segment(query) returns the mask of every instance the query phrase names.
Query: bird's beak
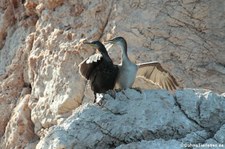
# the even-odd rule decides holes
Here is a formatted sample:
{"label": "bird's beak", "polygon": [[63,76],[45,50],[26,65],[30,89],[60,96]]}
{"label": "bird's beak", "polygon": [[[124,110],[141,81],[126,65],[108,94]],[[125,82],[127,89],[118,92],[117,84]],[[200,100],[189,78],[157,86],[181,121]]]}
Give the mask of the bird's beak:
{"label": "bird's beak", "polygon": [[90,45],[92,43],[88,42],[87,43],[86,41],[82,43],[85,44]]}
{"label": "bird's beak", "polygon": [[90,42],[83,42],[83,44],[88,45],[92,47],[96,47],[94,46],[96,45]]}
{"label": "bird's beak", "polygon": [[109,44],[107,43],[113,44],[114,43],[113,40],[109,40],[105,42],[105,43]]}

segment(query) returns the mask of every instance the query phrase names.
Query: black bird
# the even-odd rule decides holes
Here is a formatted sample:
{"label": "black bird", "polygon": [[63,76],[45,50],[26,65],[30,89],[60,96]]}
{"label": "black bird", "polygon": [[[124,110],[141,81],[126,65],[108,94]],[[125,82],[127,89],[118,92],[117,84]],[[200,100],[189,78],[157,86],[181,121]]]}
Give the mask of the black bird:
{"label": "black bird", "polygon": [[86,42],[83,44],[87,44],[97,49],[100,53],[96,53],[88,58],[87,58],[79,64],[79,72],[81,76],[90,81],[91,89],[93,90],[95,97],[94,103],[95,101],[96,103],[96,94],[99,93],[104,93],[109,90],[111,90],[113,89],[115,85],[118,72],[118,66],[113,64],[112,60],[111,60],[105,47],[100,41],[94,41],[92,42]]}
{"label": "black bird", "polygon": [[108,43],[114,44],[118,44],[120,47],[122,51],[121,52],[121,57],[122,61],[120,65],[119,66],[119,72],[118,76],[117,81],[121,89],[131,88],[136,78],[137,77],[141,77],[147,80],[147,81],[151,81],[152,83],[156,84],[161,88],[169,90],[174,90],[178,88],[178,84],[173,76],[168,72],[164,69],[162,67],[160,63],[156,61],[143,63],[136,64],[130,61],[128,56],[127,53],[127,45],[126,40],[122,37],[117,37],[113,39],[108,41]]}

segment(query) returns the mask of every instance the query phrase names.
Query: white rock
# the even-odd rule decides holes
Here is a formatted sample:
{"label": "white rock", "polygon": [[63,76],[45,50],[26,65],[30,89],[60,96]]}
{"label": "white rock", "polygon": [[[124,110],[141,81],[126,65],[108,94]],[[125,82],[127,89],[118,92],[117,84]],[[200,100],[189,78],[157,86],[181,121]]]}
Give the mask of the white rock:
{"label": "white rock", "polygon": [[159,139],[155,139],[157,140],[149,141],[143,141],[132,143],[125,145],[121,145],[115,149],[182,149],[182,143],[178,141],[174,140],[164,141],[166,140]]}
{"label": "white rock", "polygon": [[[211,137],[212,133],[216,133],[214,128],[203,127],[196,122],[200,121],[201,117],[204,117],[213,112],[214,116],[218,118],[217,121],[208,121],[203,124],[205,125],[217,128],[221,128],[224,117],[220,117],[221,113],[216,109],[212,107],[212,101],[216,105],[220,102],[225,101],[224,97],[209,92],[204,90],[193,90],[189,89],[177,92],[174,96],[163,90],[159,90],[145,91],[141,94],[134,90],[129,89],[122,92],[118,92],[115,96],[115,98],[106,94],[103,98],[99,105],[95,104],[86,104],[76,109],[72,115],[60,125],[52,128],[46,136],[38,143],[37,148],[54,148],[57,146],[59,149],[64,147],[67,148],[116,148],[114,147],[123,148],[140,148],[148,146],[151,147],[157,147],[161,142],[163,146],[168,146],[168,148],[174,145],[175,148],[182,148],[182,145],[190,143],[202,143]],[[195,120],[187,116],[176,100],[175,96],[179,95],[179,99],[187,100],[187,98],[195,100],[202,100],[202,97],[207,97],[205,105],[210,105],[201,116]],[[193,105],[193,102],[184,102],[181,107],[185,104],[187,107]],[[222,133],[217,133],[217,136],[223,140]],[[193,111],[192,115],[197,113]]]}
{"label": "white rock", "polygon": [[[78,73],[78,64],[93,53],[95,49],[84,47],[82,43],[85,40],[99,40],[103,42],[116,36],[122,36],[126,38],[128,45],[128,51],[130,59],[135,62],[157,61],[161,62],[163,67],[174,75],[182,87],[210,89],[220,93],[225,92],[225,79],[224,74],[225,56],[225,35],[224,0],[211,1],[187,0],[178,1],[138,0],[121,1],[101,0],[68,1],[62,0],[9,0],[0,0],[0,7],[0,132],[0,145],[10,143],[10,148],[19,148],[21,144],[28,148],[34,148],[37,143],[41,146],[46,143],[47,136],[52,144],[46,144],[45,147],[60,148],[66,147],[71,148],[76,145],[76,148],[83,148],[86,142],[92,148],[116,147],[123,144],[123,140],[131,144],[133,139],[137,142],[144,142],[139,137],[147,138],[146,142],[154,145],[158,143],[169,144],[175,140],[183,143],[188,142],[202,143],[207,142],[223,142],[224,107],[224,100],[225,94],[221,95],[206,91],[190,90],[179,91],[174,95],[168,96],[166,91],[147,91],[141,95],[137,92],[128,90],[123,93],[116,94],[116,101],[108,95],[104,96],[107,100],[101,101],[102,107],[90,104],[80,107],[81,104],[92,103],[93,99],[93,93],[87,83]],[[25,119],[32,121],[30,130],[35,133],[33,138],[27,137],[27,133],[20,133],[23,127],[15,127],[16,121],[13,110],[21,105],[29,105],[25,113],[32,116]],[[115,63],[120,63],[120,52],[116,47],[112,47],[110,55]],[[148,84],[143,80],[137,80],[135,86],[147,89],[156,87]],[[32,88],[29,100],[23,103],[21,99],[27,94],[22,88]],[[46,133],[50,130],[58,139],[53,139]],[[65,131],[65,127],[71,131],[70,138]],[[73,126],[76,124],[86,125],[87,129],[84,131],[83,126]],[[75,108],[78,113],[71,116]],[[54,130],[61,128],[58,135]],[[78,139],[74,139],[74,133],[77,134]],[[17,117],[23,117],[23,111]],[[102,131],[98,126],[107,129]],[[93,123],[89,124],[85,117]],[[13,139],[8,138],[4,136],[12,136]],[[18,135],[23,141],[18,141]],[[108,129],[111,136],[107,136]],[[76,130],[71,130],[72,125]],[[71,120],[67,119],[70,115]]]}
{"label": "white rock", "polygon": [[221,125],[225,123],[224,114],[225,116],[225,97],[207,90],[196,90],[196,91],[189,89],[191,90],[177,91],[176,96],[177,103],[178,103],[185,114],[191,119],[197,123],[203,128],[215,131],[216,130],[218,130],[221,126]]}

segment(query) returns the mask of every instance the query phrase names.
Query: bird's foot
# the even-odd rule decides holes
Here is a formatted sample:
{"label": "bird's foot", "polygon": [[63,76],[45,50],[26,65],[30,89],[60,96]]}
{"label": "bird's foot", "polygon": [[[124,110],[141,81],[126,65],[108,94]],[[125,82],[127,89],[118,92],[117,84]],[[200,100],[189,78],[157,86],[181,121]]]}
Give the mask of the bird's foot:
{"label": "bird's foot", "polygon": [[95,100],[94,98],[94,103],[95,103],[99,104],[101,101],[103,97],[103,94],[99,93],[96,93]]}
{"label": "bird's foot", "polygon": [[123,91],[123,89],[118,89],[118,88],[114,90],[117,92]]}
{"label": "bird's foot", "polygon": [[136,88],[131,88],[133,89],[140,93],[141,95],[143,93],[142,89],[138,87],[134,87]]}
{"label": "bird's foot", "polygon": [[[134,89],[135,90],[141,94],[143,93],[141,92],[143,92],[141,88],[137,87],[133,88],[129,88],[131,89]],[[115,89],[116,92],[122,92],[123,94],[127,94],[125,93],[126,89]]]}
{"label": "bird's foot", "polygon": [[105,92],[107,93],[105,94],[109,94],[111,97],[116,98],[116,92],[118,91],[114,90],[109,90]]}

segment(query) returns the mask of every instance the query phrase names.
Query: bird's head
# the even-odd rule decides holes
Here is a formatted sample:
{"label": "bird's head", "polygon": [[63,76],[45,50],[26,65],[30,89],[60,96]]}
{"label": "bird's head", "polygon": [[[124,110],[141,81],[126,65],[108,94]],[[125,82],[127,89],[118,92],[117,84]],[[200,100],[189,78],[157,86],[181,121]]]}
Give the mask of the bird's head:
{"label": "bird's head", "polygon": [[109,43],[114,44],[119,43],[117,44],[122,43],[126,42],[124,38],[122,37],[117,37],[112,39],[107,41]]}
{"label": "bird's head", "polygon": [[97,49],[102,46],[102,43],[99,41],[94,41],[90,42],[84,42],[85,45],[88,45],[94,48],[98,48]]}
{"label": "bird's head", "polygon": [[97,40],[97,41],[88,42],[84,42],[85,45],[88,45],[98,50],[99,51],[101,52],[99,53],[105,53],[106,51],[105,47],[104,46],[101,42]]}
{"label": "bird's head", "polygon": [[126,40],[122,37],[116,37],[116,38],[109,40],[106,42],[113,45],[116,44],[122,47],[123,48],[127,46]]}

